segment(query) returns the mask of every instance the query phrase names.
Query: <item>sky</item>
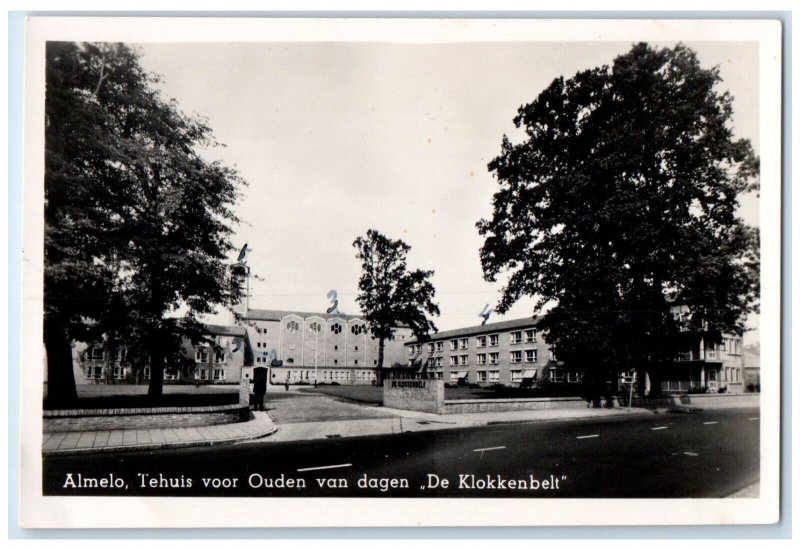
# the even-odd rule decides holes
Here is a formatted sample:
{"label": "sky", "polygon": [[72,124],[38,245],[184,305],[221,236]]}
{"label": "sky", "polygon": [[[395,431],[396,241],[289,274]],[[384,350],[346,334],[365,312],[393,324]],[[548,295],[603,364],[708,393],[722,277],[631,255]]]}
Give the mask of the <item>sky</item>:
{"label": "sky", "polygon": [[[504,133],[516,142],[523,134],[512,125],[518,107],[532,101],[553,79],[604,64],[630,49],[631,43],[597,42],[517,42],[420,44],[295,42],[291,43],[218,43],[136,44],[144,68],[160,76],[163,96],[175,98],[183,111],[204,116],[222,147],[206,153],[236,168],[249,184],[236,211],[243,222],[235,231],[234,244],[251,247],[248,263],[260,280],[251,280],[250,308],[322,312],[332,305],[326,295],[335,288],[341,312],[355,313],[359,265],[352,242],[371,228],[409,243],[408,268],[431,270],[441,315],[434,320],[440,331],[479,324],[484,306],[498,304],[502,282],[485,282],[478,257],[482,241],[474,224],[492,215],[491,198],[499,187],[486,166],[498,154]],[[719,66],[724,88],[734,95],[734,134],[750,139],[758,154],[758,52],[756,43],[690,43],[704,67]],[[490,321],[530,316],[534,301],[526,297],[503,316],[493,312]],[[740,214],[751,224],[758,225],[758,200],[752,196],[744,198]],[[757,341],[757,331],[745,336],[745,343]]]}

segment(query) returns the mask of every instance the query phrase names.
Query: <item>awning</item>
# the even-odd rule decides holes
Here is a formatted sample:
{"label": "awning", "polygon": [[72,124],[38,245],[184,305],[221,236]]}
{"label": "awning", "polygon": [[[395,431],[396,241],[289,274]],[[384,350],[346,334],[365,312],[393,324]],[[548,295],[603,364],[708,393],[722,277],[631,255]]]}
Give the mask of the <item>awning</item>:
{"label": "awning", "polygon": [[468,374],[468,371],[461,371],[459,372],[458,373],[458,379],[463,379],[467,378]]}
{"label": "awning", "polygon": [[537,369],[525,369],[522,374],[522,379],[536,379]]}

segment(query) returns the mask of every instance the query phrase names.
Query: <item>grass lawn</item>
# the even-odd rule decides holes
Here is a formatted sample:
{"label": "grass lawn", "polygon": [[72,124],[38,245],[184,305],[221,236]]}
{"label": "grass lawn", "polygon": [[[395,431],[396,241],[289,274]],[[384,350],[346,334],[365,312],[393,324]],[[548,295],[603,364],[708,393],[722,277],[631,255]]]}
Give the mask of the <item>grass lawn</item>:
{"label": "grass lawn", "polygon": [[58,408],[63,409],[138,408],[229,405],[238,403],[238,385],[164,385],[162,397],[154,400],[147,395],[148,385],[130,385],[98,384],[96,385],[78,385],[78,398],[76,402],[59,406],[52,406],[45,400],[44,409]]}
{"label": "grass lawn", "polygon": [[[575,387],[538,389],[511,387],[496,387],[445,387],[445,399],[450,400],[475,399],[494,399],[576,396],[580,396],[580,388]],[[316,392],[353,401],[378,405],[382,404],[382,387],[378,386],[356,385],[320,385],[316,388],[308,387],[301,390],[307,392]]]}

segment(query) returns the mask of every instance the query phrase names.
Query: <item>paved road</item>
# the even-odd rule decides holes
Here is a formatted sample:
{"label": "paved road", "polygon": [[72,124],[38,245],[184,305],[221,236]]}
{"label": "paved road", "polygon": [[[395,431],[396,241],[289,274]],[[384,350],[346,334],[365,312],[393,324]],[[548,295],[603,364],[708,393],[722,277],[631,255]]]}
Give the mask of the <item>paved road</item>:
{"label": "paved road", "polygon": [[[759,481],[759,426],[757,409],[729,409],[690,414],[641,415],[519,424],[384,436],[279,443],[257,442],[225,447],[71,457],[45,457],[44,492],[53,495],[248,496],[323,496],[549,497],[603,497],[626,498],[691,497],[723,497]],[[108,487],[85,487],[87,475],[92,478]],[[442,488],[441,480],[448,479],[449,487]],[[207,489],[202,478],[210,480]]]}

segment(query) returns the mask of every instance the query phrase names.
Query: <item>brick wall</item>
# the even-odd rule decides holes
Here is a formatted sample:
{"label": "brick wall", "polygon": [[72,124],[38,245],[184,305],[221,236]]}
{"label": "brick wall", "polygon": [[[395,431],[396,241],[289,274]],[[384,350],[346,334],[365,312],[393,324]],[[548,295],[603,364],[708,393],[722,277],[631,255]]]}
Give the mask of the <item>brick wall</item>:
{"label": "brick wall", "polygon": [[44,433],[59,432],[126,429],[137,428],[143,429],[154,428],[179,428],[207,426],[245,421],[249,419],[249,407],[240,405],[228,405],[212,407],[171,407],[140,409],[84,409],[49,411],[44,411]]}

